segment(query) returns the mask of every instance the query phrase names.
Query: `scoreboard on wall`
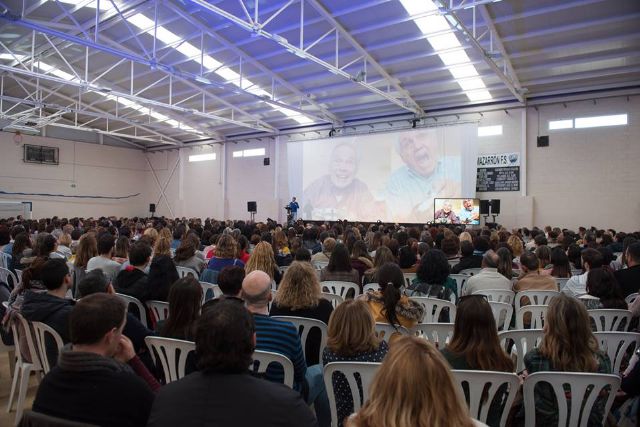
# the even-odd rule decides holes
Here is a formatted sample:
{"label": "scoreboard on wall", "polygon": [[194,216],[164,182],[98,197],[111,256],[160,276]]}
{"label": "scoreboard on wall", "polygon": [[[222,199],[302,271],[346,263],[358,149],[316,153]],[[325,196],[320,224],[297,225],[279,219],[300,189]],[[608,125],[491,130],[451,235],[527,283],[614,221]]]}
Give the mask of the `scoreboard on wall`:
{"label": "scoreboard on wall", "polygon": [[477,156],[477,163],[476,192],[520,191],[520,153],[503,153]]}

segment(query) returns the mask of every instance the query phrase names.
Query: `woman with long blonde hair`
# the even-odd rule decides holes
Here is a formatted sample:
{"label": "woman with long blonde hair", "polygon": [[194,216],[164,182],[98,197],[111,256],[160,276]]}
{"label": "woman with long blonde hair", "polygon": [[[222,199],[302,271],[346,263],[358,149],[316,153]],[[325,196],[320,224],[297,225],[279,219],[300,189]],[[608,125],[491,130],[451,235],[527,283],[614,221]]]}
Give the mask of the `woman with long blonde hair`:
{"label": "woman with long blonde hair", "polygon": [[276,263],[272,247],[268,242],[262,241],[255,246],[245,267],[246,274],[250,273],[251,271],[258,270],[262,271],[268,274],[276,283],[280,283],[281,279],[281,274]]}
{"label": "woman with long blonde hair", "polygon": [[[270,316],[294,316],[319,320],[327,324],[333,310],[332,303],[322,297],[320,284],[314,269],[309,262],[295,261],[289,267],[283,277],[270,310]],[[305,353],[308,367],[320,363],[319,357],[321,338],[320,331],[315,328],[310,331],[307,339]]]}
{"label": "woman with long blonde hair", "polygon": [[[592,331],[589,315],[584,305],[577,299],[562,293],[552,299],[547,310],[543,329],[544,335],[539,346],[529,351],[525,356],[524,361],[526,369],[525,375],[541,371],[580,372],[611,374],[611,363],[607,355],[599,350],[598,342]],[[536,419],[536,425],[558,425],[558,409],[555,394],[548,385],[542,384],[535,397]],[[605,397],[601,397],[596,401],[589,418],[589,426],[602,425],[604,414]]]}
{"label": "woman with long blonde hair", "polygon": [[155,228],[149,227],[144,231],[143,236],[146,236],[151,247],[153,248],[155,244],[159,237],[159,233],[158,232]]}
{"label": "woman with long blonde hair", "polygon": [[446,362],[435,347],[425,339],[414,337],[401,337],[394,342],[376,374],[371,385],[368,400],[356,415],[345,424],[350,427],[473,427],[475,422],[470,418],[467,406],[457,388]]}

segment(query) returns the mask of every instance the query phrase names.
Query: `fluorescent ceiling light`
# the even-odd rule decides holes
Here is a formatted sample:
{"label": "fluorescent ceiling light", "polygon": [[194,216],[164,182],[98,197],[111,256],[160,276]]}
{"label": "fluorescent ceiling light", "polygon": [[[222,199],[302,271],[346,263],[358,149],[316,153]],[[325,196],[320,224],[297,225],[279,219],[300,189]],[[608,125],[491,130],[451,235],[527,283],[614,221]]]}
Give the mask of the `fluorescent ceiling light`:
{"label": "fluorescent ceiling light", "polygon": [[190,162],[194,162],[207,161],[216,160],[216,153],[206,153],[208,154],[189,155],[188,160]]}
{"label": "fluorescent ceiling light", "polygon": [[620,115],[614,115],[600,116],[577,118],[575,120],[575,128],[583,128],[602,127],[611,126],[628,125],[628,118],[627,114],[622,114]]}
{"label": "fluorescent ceiling light", "polygon": [[504,134],[503,133],[503,126],[501,125],[497,125],[493,126],[486,126],[478,127],[478,133],[477,131],[478,137],[480,137],[495,136]]}
{"label": "fluorescent ceiling light", "polygon": [[493,99],[490,93],[486,90],[476,90],[472,91],[469,91],[465,92],[470,101],[480,101]]}
{"label": "fluorescent ceiling light", "polygon": [[573,128],[573,122],[572,118],[567,120],[566,120],[549,121],[548,128],[550,130],[568,129]]}

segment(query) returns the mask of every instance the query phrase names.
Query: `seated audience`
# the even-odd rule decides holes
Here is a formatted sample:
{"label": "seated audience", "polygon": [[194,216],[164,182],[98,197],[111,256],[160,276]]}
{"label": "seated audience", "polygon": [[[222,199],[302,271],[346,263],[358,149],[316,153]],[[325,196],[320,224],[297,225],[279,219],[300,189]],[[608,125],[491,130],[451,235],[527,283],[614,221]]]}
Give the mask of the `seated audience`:
{"label": "seated audience", "polygon": [[294,261],[301,261],[310,263],[311,261],[311,254],[308,249],[306,249],[301,247],[297,249],[294,255]]}
{"label": "seated audience", "polygon": [[230,296],[240,298],[242,289],[242,283],[245,277],[246,273],[244,268],[237,266],[231,266],[227,267],[224,267],[220,272],[218,276],[218,285],[224,296]]}
{"label": "seated audience", "polygon": [[[104,233],[97,239],[97,249],[98,255],[91,258],[87,263],[86,270],[89,271],[99,268],[106,274],[110,281],[113,282],[120,270],[121,264],[112,260],[114,245],[114,237],[108,233]],[[81,238],[80,244],[82,244],[82,240]]]}
{"label": "seated audience", "polygon": [[584,303],[587,310],[596,309],[618,309],[627,310],[628,307],[625,301],[619,286],[612,271],[608,267],[590,268],[586,284],[587,293],[578,298]]}
{"label": "seated audience", "polygon": [[551,264],[551,268],[543,271],[543,274],[548,274],[554,277],[559,278],[567,278],[571,277],[571,266],[568,258],[565,252],[562,248],[558,246],[551,250],[551,256],[550,260]]}
{"label": "seated audience", "polygon": [[524,246],[522,240],[517,235],[513,234],[507,239],[507,243],[510,249],[513,256],[513,262],[518,265],[520,264],[520,257],[524,251]]}
{"label": "seated audience", "polygon": [[[309,263],[294,261],[288,268],[281,282],[270,310],[270,316],[293,316],[319,320],[327,324],[333,309],[331,302],[322,298],[320,286],[315,270]],[[320,331],[316,328],[312,328],[307,338],[305,351],[307,367],[320,363],[319,356],[321,341]]]}
{"label": "seated audience", "polygon": [[505,277],[510,280],[514,277],[513,268],[513,256],[508,248],[504,247],[497,248],[496,254],[498,257],[497,272]]}
{"label": "seated audience", "polygon": [[320,281],[343,281],[360,284],[360,276],[358,271],[352,267],[351,261],[349,256],[349,252],[344,244],[338,243],[335,247],[331,255],[328,265],[321,270]]}
{"label": "seated audience", "polygon": [[180,278],[176,269],[176,267],[172,259],[169,255],[156,255],[152,259],[149,269],[149,272],[147,282],[150,294],[150,299],[164,302],[168,301],[168,296],[172,285]]}
{"label": "seated audience", "polygon": [[[346,300],[345,302],[337,306],[331,315],[329,322],[327,344],[323,354],[323,365],[333,362],[351,361],[356,362],[381,362],[388,351],[388,344],[376,336],[375,327],[375,322],[370,311],[365,303],[360,300]],[[338,373],[333,376],[332,380],[336,401],[338,426],[342,426],[344,421],[354,410],[353,400],[346,377]]]}
{"label": "seated audience", "polygon": [[520,265],[522,274],[513,286],[513,290],[516,292],[531,290],[549,290],[558,291],[558,284],[552,276],[542,274],[540,267],[539,261],[535,253],[526,251],[520,257]]}
{"label": "seated audience", "polygon": [[311,259],[312,263],[328,263],[332,252],[336,244],[336,240],[331,237],[327,237],[322,244],[322,251],[313,254]]}
{"label": "seated audience", "polygon": [[546,245],[541,245],[536,248],[535,253],[538,258],[540,264],[540,268],[544,270],[546,269],[550,270],[552,268],[551,261],[551,249]]}
{"label": "seated audience", "polygon": [[149,421],[148,427],[192,427],[208,425],[218,426],[307,427],[314,427],[318,424],[311,410],[298,393],[286,387],[253,377],[248,370],[256,344],[257,329],[252,316],[242,305],[233,300],[222,300],[204,311],[197,325],[195,341],[198,358],[198,371],[166,386],[159,393],[154,403]]}
{"label": "seated audience", "polygon": [[122,264],[127,261],[129,256],[130,242],[128,237],[124,236],[120,236],[116,241],[115,246],[113,257],[114,260],[119,263]]}
{"label": "seated audience", "polygon": [[363,284],[374,283],[378,283],[378,274],[379,268],[383,265],[387,263],[395,263],[396,259],[393,255],[388,247],[384,246],[379,246],[376,251],[373,261],[373,267],[364,272]]}
{"label": "seated audience", "polygon": [[238,236],[238,258],[246,265],[250,257],[250,253],[248,252],[249,246],[249,242],[247,238],[243,235]]}
{"label": "seated audience", "polygon": [[562,290],[563,293],[570,296],[579,297],[587,293],[586,286],[589,270],[593,268],[598,268],[602,266],[603,260],[602,255],[596,249],[588,248],[583,250],[581,256],[584,273],[577,276],[572,276],[567,282],[565,286]]}
{"label": "seated audience", "polygon": [[[545,319],[543,339],[538,347],[531,350],[525,355],[524,361],[526,369],[524,375],[542,371],[575,372],[587,372],[607,374],[611,374],[611,363],[607,355],[599,350],[598,341],[592,333],[588,314],[583,304],[576,299],[563,294],[551,299]],[[536,425],[546,425],[553,426],[558,425],[558,409],[556,397],[550,386],[543,383],[537,390],[535,399]],[[587,422],[589,426],[603,425],[604,405],[606,399],[602,396],[596,402]],[[524,408],[529,411],[534,408]]]}
{"label": "seated audience", "polygon": [[245,267],[245,271],[247,274],[253,271],[258,270],[262,271],[268,274],[272,280],[276,282],[276,284],[280,283],[282,275],[275,260],[273,249],[271,244],[263,241],[257,244],[252,253]]}
{"label": "seated audience", "polygon": [[400,325],[409,329],[413,327],[422,320],[424,312],[423,306],[402,294],[402,289],[405,285],[404,275],[397,264],[392,263],[388,263],[380,267],[378,274],[378,283],[380,287],[380,291],[369,291],[361,297],[367,304],[376,322],[387,323],[393,325]]}
{"label": "seated audience", "polygon": [[159,321],[156,327],[156,330],[160,336],[182,340],[193,341],[195,337],[195,332],[196,324],[200,316],[202,304],[202,288],[198,280],[189,275],[178,280],[171,288],[168,299],[169,305],[169,314],[167,319]]}
{"label": "seated audience", "polygon": [[33,411],[69,420],[108,427],[137,427],[146,425],[154,398],[153,390],[157,390],[159,386],[137,356],[131,343],[122,333],[126,320],[126,304],[116,296],[100,293],[85,297],[77,303],[70,314],[69,327],[72,346],[65,347],[60,355],[58,363],[43,379],[38,388],[33,405]]}
{"label": "seated audience", "polygon": [[625,252],[625,257],[627,268],[625,269],[621,269],[615,272],[615,277],[621,288],[623,296],[626,297],[633,293],[638,293],[640,289],[640,242],[635,242],[628,246]]}
{"label": "seated audience", "polygon": [[450,266],[444,253],[437,249],[431,249],[422,258],[414,280],[405,293],[410,296],[426,296],[450,301],[452,295],[457,299],[457,287],[455,279],[449,277]]}
{"label": "seated audience", "polygon": [[356,415],[346,422],[347,427],[362,427],[383,426],[422,427],[443,426],[472,427],[476,425],[470,417],[466,402],[454,383],[454,379],[444,359],[431,343],[421,338],[413,337],[402,337],[393,344],[376,374],[370,387],[369,398]]}
{"label": "seated audience", "polygon": [[183,238],[175,252],[173,260],[177,266],[189,268],[195,271],[199,276],[205,266],[205,262],[202,257],[197,255],[197,252],[200,245],[197,235],[190,233]]}
{"label": "seated audience", "polygon": [[217,276],[222,268],[229,266],[239,266],[244,267],[245,265],[241,260],[237,258],[237,246],[236,242],[230,234],[223,234],[218,240],[216,247],[215,254],[209,261],[207,268],[203,273],[201,277],[202,280],[211,283],[217,283]]}
{"label": "seated audience", "polygon": [[467,269],[476,268],[481,268],[482,256],[474,253],[474,246],[471,242],[462,240],[460,244],[460,249],[461,255],[460,260],[451,270],[451,274],[458,274],[462,271]]}
{"label": "seated audience", "polygon": [[69,260],[72,256],[72,252],[70,248],[71,244],[71,236],[66,233],[61,233],[58,239],[58,243],[57,247],[56,252],[60,255],[66,260]]}
{"label": "seated audience", "polygon": [[512,290],[512,282],[497,271],[497,267],[499,259],[498,255],[492,250],[488,250],[482,258],[482,269],[478,274],[474,275],[467,279],[462,290],[462,296],[471,295],[477,291],[490,289],[503,290]]}
{"label": "seated audience", "polygon": [[401,269],[404,273],[416,273],[418,266],[417,261],[417,256],[409,246],[401,246],[398,251],[398,264]]}
{"label": "seated audience", "polygon": [[440,248],[447,258],[450,265],[453,265],[458,263],[460,259],[460,241],[458,237],[453,234],[450,234],[441,241]]}
{"label": "seated audience", "polygon": [[572,274],[573,275],[575,271],[579,271],[582,269],[582,265],[581,254],[582,250],[579,245],[573,243],[568,246],[567,251],[567,256],[569,260]]}
{"label": "seated audience", "polygon": [[130,265],[119,273],[113,283],[117,292],[135,297],[144,304],[146,301],[151,299],[151,290],[148,284],[148,279],[147,275],[144,271],[149,263],[151,255],[151,247],[144,241],[138,241],[130,248],[129,261]]}
{"label": "seated audience", "polygon": [[24,232],[17,235],[13,243],[12,242],[11,263],[9,268],[14,274],[16,269],[23,270],[29,266],[22,262],[24,258],[30,258],[33,252],[32,247],[31,241],[28,234]]}
{"label": "seated audience", "polygon": [[[86,273],[89,261],[98,255],[97,242],[94,233],[85,233],[79,239],[76,248],[73,271],[73,276],[74,282],[73,286],[74,292],[74,296],[77,297],[77,286]],[[111,282],[115,276],[108,278]]]}
{"label": "seated audience", "polygon": [[318,239],[318,232],[316,227],[309,227],[305,228],[302,234],[302,248],[307,249],[310,254],[314,254],[322,252],[322,246]]}
{"label": "seated audience", "polygon": [[[367,250],[366,243],[362,240],[358,240],[354,242],[351,252],[351,267],[358,271],[358,284],[362,283],[362,278],[366,270],[367,270],[373,267],[373,262]],[[415,260],[415,254],[414,257]]]}

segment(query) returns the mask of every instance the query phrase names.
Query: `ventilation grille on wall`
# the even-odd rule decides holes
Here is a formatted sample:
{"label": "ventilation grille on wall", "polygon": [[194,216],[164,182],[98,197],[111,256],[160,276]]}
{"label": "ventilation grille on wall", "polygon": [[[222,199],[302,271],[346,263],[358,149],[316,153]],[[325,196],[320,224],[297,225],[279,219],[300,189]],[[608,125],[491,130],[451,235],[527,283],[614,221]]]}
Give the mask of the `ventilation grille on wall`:
{"label": "ventilation grille on wall", "polygon": [[33,163],[53,165],[59,165],[59,148],[55,147],[50,147],[24,144],[24,154],[23,161],[27,163]]}

